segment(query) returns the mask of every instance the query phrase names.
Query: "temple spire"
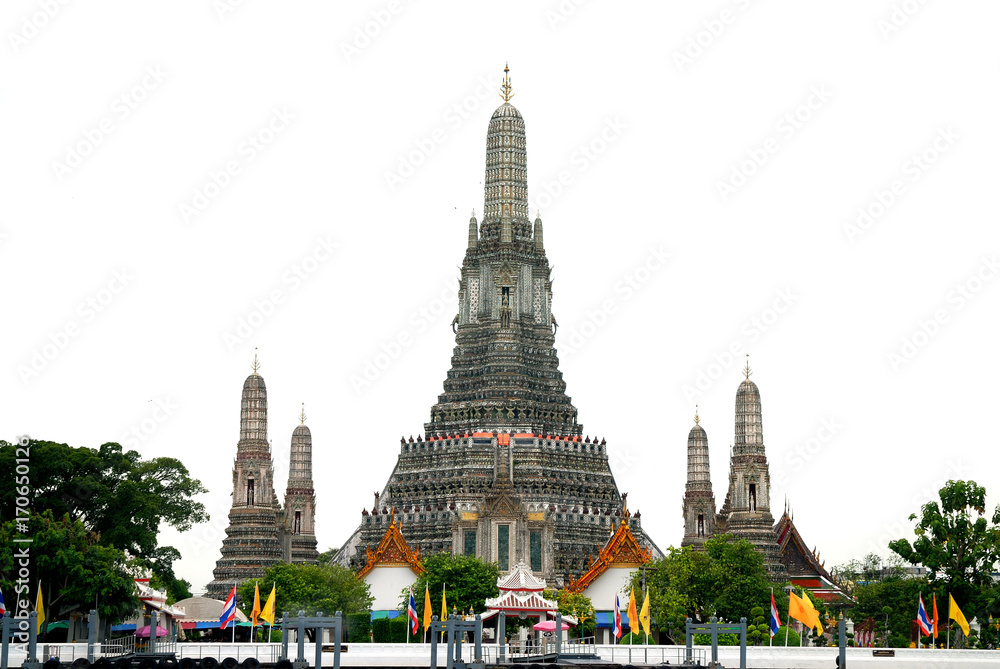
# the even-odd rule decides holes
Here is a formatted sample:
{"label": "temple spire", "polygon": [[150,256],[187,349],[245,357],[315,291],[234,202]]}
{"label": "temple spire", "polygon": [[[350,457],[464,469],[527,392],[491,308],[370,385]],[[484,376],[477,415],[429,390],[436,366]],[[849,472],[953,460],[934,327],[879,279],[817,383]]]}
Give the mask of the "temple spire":
{"label": "temple spire", "polygon": [[505,74],[501,89],[500,97],[507,103],[514,97],[510,81],[508,64],[505,63],[505,68],[504,70]]}
{"label": "temple spire", "polygon": [[257,354],[257,347],[255,347],[255,353],[254,358],[252,364],[252,374],[257,375],[260,368],[260,365]]}
{"label": "temple spire", "polygon": [[745,379],[749,380],[752,373],[751,369],[749,365],[749,352],[746,355],[746,364],[744,369]]}
{"label": "temple spire", "polygon": [[300,424],[304,425],[306,420],[306,416],[304,412],[304,401],[302,404],[301,411],[299,416],[300,420]]}

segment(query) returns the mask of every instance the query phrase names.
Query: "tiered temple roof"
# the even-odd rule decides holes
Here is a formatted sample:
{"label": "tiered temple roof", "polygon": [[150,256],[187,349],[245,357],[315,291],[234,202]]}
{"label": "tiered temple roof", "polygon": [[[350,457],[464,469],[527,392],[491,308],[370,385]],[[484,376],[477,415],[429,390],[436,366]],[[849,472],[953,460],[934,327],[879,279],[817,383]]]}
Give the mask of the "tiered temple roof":
{"label": "tiered temple roof", "polygon": [[578,580],[571,580],[567,585],[567,589],[574,592],[583,592],[598,578],[610,568],[614,567],[625,568],[638,568],[652,559],[651,550],[640,545],[631,531],[630,522],[631,515],[626,508],[625,517],[616,530],[612,527],[612,535],[590,567]]}

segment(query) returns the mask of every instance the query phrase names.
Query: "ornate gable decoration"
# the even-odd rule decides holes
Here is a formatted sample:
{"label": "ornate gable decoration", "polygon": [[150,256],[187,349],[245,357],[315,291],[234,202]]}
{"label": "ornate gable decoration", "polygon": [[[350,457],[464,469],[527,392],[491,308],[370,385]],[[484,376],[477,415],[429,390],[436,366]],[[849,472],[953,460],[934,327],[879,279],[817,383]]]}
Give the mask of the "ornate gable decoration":
{"label": "ornate gable decoration", "polygon": [[415,550],[411,549],[402,534],[401,529],[401,524],[395,521],[395,508],[393,508],[390,525],[383,536],[377,548],[373,551],[366,546],[366,563],[357,573],[358,578],[362,579],[377,566],[407,566],[418,576],[425,571],[421,564],[419,552],[419,547]]}
{"label": "ornate gable decoration", "polygon": [[582,592],[609,568],[614,567],[624,568],[641,566],[651,560],[651,549],[641,547],[632,533],[628,522],[631,515],[626,509],[624,518],[617,530],[613,530],[612,536],[585,574],[575,581],[571,579],[566,588],[573,592]]}

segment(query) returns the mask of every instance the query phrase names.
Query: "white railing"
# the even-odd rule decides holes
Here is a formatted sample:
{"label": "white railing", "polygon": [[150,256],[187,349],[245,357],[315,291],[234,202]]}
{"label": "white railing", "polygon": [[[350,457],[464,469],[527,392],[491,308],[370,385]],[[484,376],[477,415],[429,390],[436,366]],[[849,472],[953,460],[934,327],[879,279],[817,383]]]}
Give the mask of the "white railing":
{"label": "white railing", "polygon": [[[212,657],[220,661],[228,657],[232,657],[239,661],[251,657],[255,658],[262,662],[277,662],[280,657],[282,644],[278,643],[229,644],[197,643],[183,643],[176,652],[178,660],[189,657],[199,659],[207,657]],[[289,655],[294,657],[296,650],[296,645],[289,643]]]}
{"label": "white railing", "polygon": [[[597,645],[594,652],[604,660],[624,664],[661,664],[669,662],[671,664],[684,664],[687,649],[683,646],[643,645]],[[693,648],[692,652],[693,658],[697,664],[707,664],[708,652],[703,648]]]}

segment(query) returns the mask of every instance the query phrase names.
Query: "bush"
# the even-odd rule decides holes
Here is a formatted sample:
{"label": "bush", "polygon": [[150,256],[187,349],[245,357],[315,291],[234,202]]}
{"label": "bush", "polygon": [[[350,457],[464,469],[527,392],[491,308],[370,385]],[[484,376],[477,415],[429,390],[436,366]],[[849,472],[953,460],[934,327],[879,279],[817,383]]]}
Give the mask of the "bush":
{"label": "bush", "polygon": [[363,612],[365,613],[346,614],[344,620],[346,629],[347,641],[353,643],[367,643],[371,641],[371,623],[370,612]]}
{"label": "bush", "polygon": [[391,642],[396,643],[404,643],[408,640],[406,639],[408,618],[404,616],[400,616],[389,621],[389,629]]}
{"label": "bush", "polygon": [[787,646],[799,646],[801,642],[799,634],[793,629],[782,626],[771,641],[771,645],[779,645],[783,646],[786,645],[785,640],[787,634]]}
{"label": "bush", "polygon": [[371,621],[372,643],[387,643],[391,642],[390,635],[390,620],[387,618],[380,618]]}
{"label": "bush", "polygon": [[[740,643],[739,634],[718,634],[718,646],[738,646]],[[694,635],[693,641],[694,645],[711,645],[711,634],[705,633],[699,633]]]}

